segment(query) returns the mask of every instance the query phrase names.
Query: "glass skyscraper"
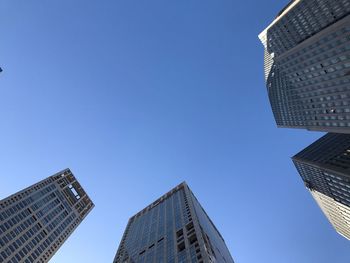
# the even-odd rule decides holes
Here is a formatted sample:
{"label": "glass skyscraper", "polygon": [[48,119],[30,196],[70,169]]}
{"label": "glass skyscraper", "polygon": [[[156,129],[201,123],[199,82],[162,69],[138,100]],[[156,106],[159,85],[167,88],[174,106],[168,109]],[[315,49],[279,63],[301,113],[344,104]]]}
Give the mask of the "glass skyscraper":
{"label": "glass skyscraper", "polygon": [[278,127],[302,128],[310,130],[314,130],[341,133],[350,133],[350,0],[294,0],[289,3],[278,15],[275,19],[259,36],[264,46],[265,77],[270,104]]}
{"label": "glass skyscraper", "polygon": [[181,263],[193,262],[204,263],[214,262],[223,263],[232,263],[234,262],[226,245],[223,238],[198,201],[189,188],[186,183],[182,183],[130,218],[113,263]]}
{"label": "glass skyscraper", "polygon": [[350,134],[338,134],[328,133],[292,158],[295,165],[306,186],[310,191],[312,195],[326,216],[338,233],[350,240]]}
{"label": "glass skyscraper", "polygon": [[94,205],[79,183],[68,168],[0,201],[0,262],[13,263],[29,263],[34,262],[43,263],[48,261],[93,208]]}

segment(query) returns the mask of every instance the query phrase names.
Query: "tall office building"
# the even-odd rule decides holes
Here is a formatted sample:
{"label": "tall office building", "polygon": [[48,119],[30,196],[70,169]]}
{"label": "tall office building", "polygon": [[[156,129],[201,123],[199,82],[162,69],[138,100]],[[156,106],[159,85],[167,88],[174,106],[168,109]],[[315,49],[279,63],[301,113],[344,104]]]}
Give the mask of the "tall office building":
{"label": "tall office building", "polygon": [[94,205],[81,186],[68,168],[58,173],[0,201],[0,262],[13,263],[47,262],[92,209]]}
{"label": "tall office building", "polygon": [[265,77],[268,94],[273,113],[278,127],[303,128],[305,129],[341,133],[350,133],[350,0],[294,0],[289,3],[278,15],[275,19],[259,36],[264,48],[264,61]]}
{"label": "tall office building", "polygon": [[190,262],[207,263],[212,262],[225,263],[232,263],[234,262],[226,245],[223,238],[198,201],[189,188],[186,183],[182,183],[130,218],[113,263],[129,263],[133,262],[138,263],[185,263]]}
{"label": "tall office building", "polygon": [[292,158],[295,165],[306,186],[310,191],[312,195],[337,232],[350,240],[350,135],[346,134],[338,134],[328,133]]}

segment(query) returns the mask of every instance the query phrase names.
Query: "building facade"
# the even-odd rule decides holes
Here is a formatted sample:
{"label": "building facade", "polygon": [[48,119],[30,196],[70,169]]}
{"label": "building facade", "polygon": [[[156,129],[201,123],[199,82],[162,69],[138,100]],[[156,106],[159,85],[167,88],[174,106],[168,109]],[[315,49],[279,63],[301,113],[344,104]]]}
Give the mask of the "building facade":
{"label": "building facade", "polygon": [[338,233],[350,240],[350,134],[340,134],[328,133],[296,155],[292,159],[299,173],[305,184],[320,207]]}
{"label": "building facade", "polygon": [[350,133],[350,0],[331,1],[327,0],[294,0],[289,3],[278,15],[275,19],[259,36],[264,48],[264,63],[265,77],[268,94],[273,113],[278,127],[301,128],[305,129],[341,133]]}
{"label": "building facade", "polygon": [[94,205],[79,183],[68,168],[0,201],[0,262],[13,263],[48,262],[53,255],[93,208]]}
{"label": "building facade", "polygon": [[233,263],[233,260],[223,238],[198,201],[189,188],[186,183],[182,183],[167,193],[138,213],[130,218],[113,262],[116,263],[163,263],[185,263],[190,262],[207,263],[212,262],[225,263]]}

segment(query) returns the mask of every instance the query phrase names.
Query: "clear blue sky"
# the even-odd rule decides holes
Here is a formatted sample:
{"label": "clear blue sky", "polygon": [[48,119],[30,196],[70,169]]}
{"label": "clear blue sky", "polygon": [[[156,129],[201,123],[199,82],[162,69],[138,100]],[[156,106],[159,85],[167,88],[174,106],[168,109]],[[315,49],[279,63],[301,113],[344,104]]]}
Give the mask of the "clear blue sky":
{"label": "clear blue sky", "polygon": [[128,218],[185,179],[224,237],[234,259],[239,263],[350,263],[350,243],[334,231],[306,189],[292,164],[290,157],[322,135],[322,133],[287,129],[277,129],[270,109],[263,78],[263,49],[257,36],[272,20],[288,0],[173,0],[101,0],[97,1],[75,0],[30,1],[2,0],[0,4],[0,64],[4,70],[0,75],[0,198],[3,198],[67,167],[71,169],[96,204],[95,208],[53,258],[51,263],[105,263],[112,262]]}

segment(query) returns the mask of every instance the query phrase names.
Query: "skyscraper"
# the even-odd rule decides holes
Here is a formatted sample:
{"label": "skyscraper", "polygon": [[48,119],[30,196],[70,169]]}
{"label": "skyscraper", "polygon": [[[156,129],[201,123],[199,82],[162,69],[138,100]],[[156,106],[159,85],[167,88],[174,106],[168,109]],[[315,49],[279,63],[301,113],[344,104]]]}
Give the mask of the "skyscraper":
{"label": "skyscraper", "polygon": [[328,133],[320,139],[315,142],[296,155],[292,158],[295,165],[306,186],[310,191],[312,195],[337,232],[350,240],[350,135],[346,134],[336,134]]}
{"label": "skyscraper", "polygon": [[350,133],[350,4],[350,0],[294,0],[289,3],[278,15],[275,19],[259,36],[264,48],[264,61],[265,77],[270,104],[278,127],[303,128],[305,129],[341,133]]}
{"label": "skyscraper", "polygon": [[0,201],[0,262],[7,262],[11,263],[22,262],[26,263],[35,262],[42,263],[48,261],[93,208],[94,205],[81,186],[68,168]]}
{"label": "skyscraper", "polygon": [[226,245],[223,238],[198,201],[189,188],[186,183],[182,183],[130,218],[113,263],[129,263],[133,262],[156,263],[170,263],[174,262],[181,263],[193,262],[204,263],[214,262],[223,263],[232,263],[234,262]]}

